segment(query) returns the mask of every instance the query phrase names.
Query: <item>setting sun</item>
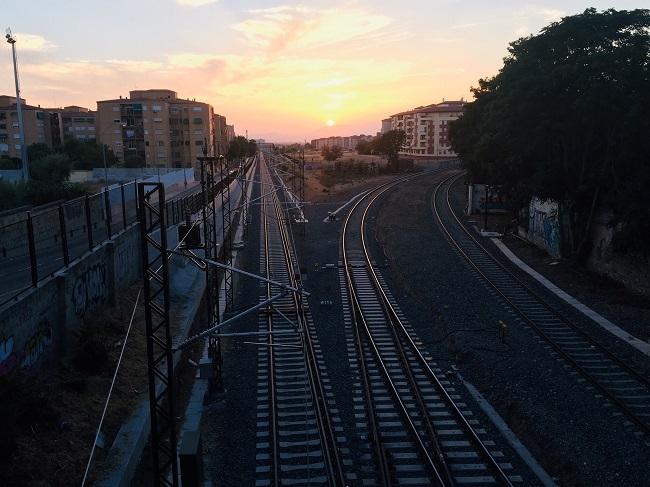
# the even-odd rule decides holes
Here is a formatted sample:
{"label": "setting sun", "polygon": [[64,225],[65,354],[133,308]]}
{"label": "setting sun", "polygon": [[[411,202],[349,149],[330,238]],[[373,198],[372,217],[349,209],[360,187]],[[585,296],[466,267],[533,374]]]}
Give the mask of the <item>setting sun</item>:
{"label": "setting sun", "polygon": [[330,119],[326,121],[326,125],[329,127],[333,127],[335,125],[335,121],[331,119]]}

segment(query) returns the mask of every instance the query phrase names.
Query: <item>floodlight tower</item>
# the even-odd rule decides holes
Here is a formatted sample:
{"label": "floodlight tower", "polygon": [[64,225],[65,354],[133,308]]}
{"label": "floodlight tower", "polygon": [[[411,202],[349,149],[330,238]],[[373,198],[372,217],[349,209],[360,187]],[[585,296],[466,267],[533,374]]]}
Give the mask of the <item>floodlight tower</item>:
{"label": "floodlight tower", "polygon": [[21,100],[18,71],[17,66],[17,57],[15,45],[16,41],[12,34],[11,29],[7,27],[6,32],[6,37],[7,43],[11,44],[12,50],[16,95],[16,102],[18,121],[21,152],[22,172],[23,180],[26,181],[29,179],[29,173],[27,153],[27,148],[25,144],[25,138]]}

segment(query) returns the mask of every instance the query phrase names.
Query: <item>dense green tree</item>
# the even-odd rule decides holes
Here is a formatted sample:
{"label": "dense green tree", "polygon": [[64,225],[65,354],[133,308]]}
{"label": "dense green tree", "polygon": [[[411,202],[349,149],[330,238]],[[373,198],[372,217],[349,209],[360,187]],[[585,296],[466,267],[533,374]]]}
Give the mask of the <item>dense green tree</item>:
{"label": "dense green tree", "polygon": [[21,162],[20,158],[12,157],[6,156],[8,155],[0,156],[0,169],[8,169],[6,170],[21,169]]}
{"label": "dense green tree", "polygon": [[33,143],[27,147],[28,160],[33,161],[41,159],[53,153],[52,149],[47,145],[43,143]]}
{"label": "dense green tree", "polygon": [[399,172],[401,168],[400,167],[399,152],[404,144],[406,139],[406,135],[404,131],[400,130],[391,130],[376,137],[373,143],[373,147],[374,151],[387,156],[388,160],[387,168],[389,172]]}
{"label": "dense green tree", "polygon": [[361,155],[369,155],[373,153],[373,146],[374,140],[372,141],[360,140],[357,145],[356,148],[357,153]]}
{"label": "dense green tree", "polygon": [[[65,139],[63,150],[70,158],[73,162],[73,169],[88,170],[95,168],[103,167],[103,160],[102,145],[94,141],[81,141],[71,137]],[[109,146],[104,146],[107,167],[115,166],[119,161]]]}
{"label": "dense green tree", "polygon": [[450,134],[453,148],[464,160],[470,176],[475,180],[502,184],[516,202],[522,204],[532,196],[556,200],[569,232],[561,237],[566,249],[583,259],[589,252],[589,235],[596,208],[606,206],[614,210],[613,224],[620,223],[623,227],[634,228],[650,221],[650,207],[645,200],[650,181],[650,116],[650,10],[621,11],[588,9],[581,14],[567,17],[546,27],[537,35],[519,39],[511,43],[502,68],[494,78],[480,80],[478,87],[472,89],[475,100],[467,106],[463,116],[451,125]]}
{"label": "dense green tree", "polygon": [[135,155],[130,155],[126,156],[124,162],[123,166],[126,168],[141,168],[146,167],[146,162],[144,158],[139,155],[133,154]]}
{"label": "dense green tree", "polygon": [[69,178],[72,167],[72,162],[68,156],[64,154],[51,154],[30,162],[29,168],[31,178],[38,181],[57,183],[61,183],[65,181]]}
{"label": "dense green tree", "polygon": [[343,153],[342,149],[337,146],[330,147],[325,145],[321,151],[322,157],[327,161],[335,161],[341,157]]}
{"label": "dense green tree", "polygon": [[237,136],[230,142],[226,156],[228,160],[235,160],[254,155],[257,151],[257,145],[255,141],[246,139],[246,137],[242,136]]}

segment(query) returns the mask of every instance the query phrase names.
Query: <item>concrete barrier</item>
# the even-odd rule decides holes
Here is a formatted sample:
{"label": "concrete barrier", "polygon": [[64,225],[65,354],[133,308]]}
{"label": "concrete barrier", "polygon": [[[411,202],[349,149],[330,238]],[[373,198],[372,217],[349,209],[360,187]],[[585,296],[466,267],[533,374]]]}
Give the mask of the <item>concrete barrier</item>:
{"label": "concrete barrier", "polygon": [[62,352],[71,333],[77,330],[82,320],[99,308],[112,304],[119,289],[130,285],[140,276],[139,257],[140,250],[138,224],[134,224],[129,228],[82,257],[72,262],[69,267],[41,281],[37,287],[26,291],[19,301],[6,304],[0,308],[0,377],[21,369],[32,374],[50,358],[58,356]]}

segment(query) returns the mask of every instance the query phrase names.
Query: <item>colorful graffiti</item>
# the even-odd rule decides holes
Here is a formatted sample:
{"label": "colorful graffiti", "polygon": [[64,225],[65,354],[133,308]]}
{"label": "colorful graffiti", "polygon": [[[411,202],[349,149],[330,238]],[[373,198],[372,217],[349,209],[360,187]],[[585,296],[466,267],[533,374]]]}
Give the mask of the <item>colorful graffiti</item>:
{"label": "colorful graffiti", "polygon": [[73,305],[76,316],[83,316],[88,308],[96,306],[104,301],[108,292],[106,266],[103,262],[101,262],[89,267],[84,273],[76,278],[72,288],[71,300]]}
{"label": "colorful graffiti", "polygon": [[24,349],[24,354],[21,363],[21,368],[28,368],[35,364],[43,353],[52,340],[52,329],[49,323],[45,320],[40,322],[36,332],[27,342]]}
{"label": "colorful graffiti", "polygon": [[47,320],[42,320],[39,324],[36,331],[27,341],[22,352],[18,353],[14,350],[14,336],[0,340],[0,377],[8,375],[20,364],[21,368],[27,369],[34,365],[43,354],[51,342],[53,337],[52,328],[50,324]]}
{"label": "colorful graffiti", "polygon": [[0,340],[0,376],[4,376],[10,373],[14,369],[18,362],[18,358],[13,351],[14,343],[14,339],[12,335],[8,338]]}
{"label": "colorful graffiti", "polygon": [[529,216],[529,235],[541,242],[549,253],[556,257],[560,257],[560,238],[558,218],[557,205],[552,203],[547,203],[543,204],[536,200],[531,201]]}

